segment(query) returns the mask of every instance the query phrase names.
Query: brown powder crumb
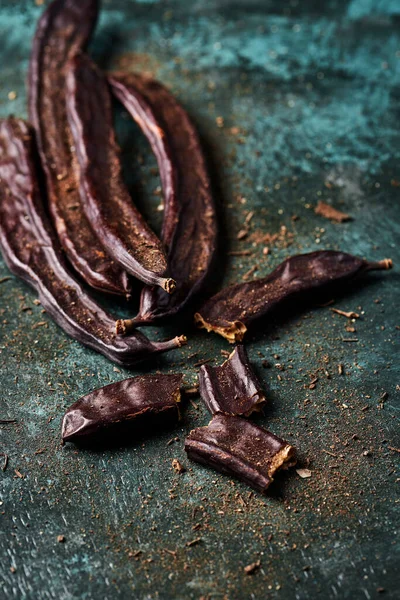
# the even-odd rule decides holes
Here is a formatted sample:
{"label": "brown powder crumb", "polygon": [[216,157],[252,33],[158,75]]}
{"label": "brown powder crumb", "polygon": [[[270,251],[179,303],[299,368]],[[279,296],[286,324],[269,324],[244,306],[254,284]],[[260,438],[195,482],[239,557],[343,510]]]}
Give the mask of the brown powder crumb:
{"label": "brown powder crumb", "polygon": [[248,229],[246,228],[241,230],[240,230],[237,235],[237,239],[240,240],[242,240],[246,238],[248,234]]}
{"label": "brown powder crumb", "polygon": [[312,476],[312,472],[308,469],[296,469],[297,474],[302,478],[309,478]]}
{"label": "brown powder crumb", "polygon": [[249,250],[244,250],[242,251],[232,251],[228,252],[228,255],[231,256],[251,256],[252,254],[253,253]]}
{"label": "brown powder crumb", "polygon": [[188,547],[191,547],[196,545],[200,543],[202,540],[202,538],[197,538],[193,540],[186,543],[187,548]]}
{"label": "brown powder crumb", "polygon": [[248,238],[254,247],[262,244],[263,245],[268,247],[275,246],[279,248],[286,248],[290,246],[293,242],[294,238],[294,233],[289,231],[286,226],[282,225],[277,233],[265,233],[265,230],[255,230]]}
{"label": "brown powder crumb", "polygon": [[180,474],[184,473],[186,469],[185,468],[177,459],[173,459],[172,462],[172,466],[175,471],[179,474]]}
{"label": "brown powder crumb", "polygon": [[246,575],[250,575],[257,571],[260,567],[261,565],[261,561],[259,560],[255,562],[250,564],[243,568]]}
{"label": "brown powder crumb", "polygon": [[330,205],[323,202],[320,200],[314,210],[315,214],[319,215],[325,218],[339,223],[351,220],[351,216],[336,209]]}
{"label": "brown powder crumb", "polygon": [[360,316],[358,313],[351,311],[348,312],[340,310],[341,309],[331,308],[330,310],[335,313],[339,315],[343,316],[347,318],[359,318]]}
{"label": "brown powder crumb", "polygon": [[250,269],[242,276],[242,280],[246,281],[257,271],[258,267],[259,266],[255,265]]}

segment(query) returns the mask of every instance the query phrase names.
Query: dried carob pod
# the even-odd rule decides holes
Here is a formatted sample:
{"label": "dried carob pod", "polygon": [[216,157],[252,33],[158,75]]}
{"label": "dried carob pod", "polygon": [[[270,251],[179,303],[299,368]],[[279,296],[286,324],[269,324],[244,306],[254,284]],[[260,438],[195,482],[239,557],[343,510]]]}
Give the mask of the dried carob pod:
{"label": "dried carob pod", "polygon": [[192,430],[185,441],[185,449],[189,458],[223,473],[236,477],[260,492],[265,493],[273,479],[275,473],[280,469],[285,469],[296,464],[294,447],[266,430],[241,417],[224,415],[220,413],[213,417],[209,425]]}
{"label": "dried carob pod", "polygon": [[262,387],[249,362],[246,350],[243,345],[238,345],[225,362],[221,366],[202,365],[199,372],[199,378],[200,394],[209,411],[213,414],[222,413],[239,416],[248,416],[254,412],[260,411],[262,406],[265,402],[265,397]]}
{"label": "dried carob pod", "polygon": [[98,0],[55,0],[46,9],[39,20],[33,44],[28,81],[29,117],[34,127],[47,187],[49,208],[55,227],[63,248],[70,262],[88,285],[108,293],[129,296],[130,284],[127,274],[106,252],[91,226],[83,210],[79,190],[79,164],[74,149],[74,143],[67,117],[65,92],[66,84],[66,68],[69,61],[85,47],[97,20],[98,8]]}
{"label": "dried carob pod", "polygon": [[81,398],[68,409],[63,417],[61,434],[63,442],[70,441],[88,440],[107,428],[123,423],[145,419],[148,420],[159,416],[166,417],[171,414],[178,419],[179,415],[180,390],[183,374],[148,374],[123,380],[97,389]]}
{"label": "dried carob pod", "polygon": [[84,212],[108,254],[123,266],[125,270],[147,284],[159,286],[169,294],[175,290],[175,280],[165,277],[167,261],[161,242],[151,230],[133,203],[122,177],[119,152],[112,121],[112,108],[110,91],[105,77],[87,55],[79,54],[69,63],[66,81],[67,113],[80,166],[80,179],[81,201]]}
{"label": "dried carob pod", "polygon": [[134,319],[117,321],[117,332],[125,334],[136,326],[167,318],[178,313],[204,288],[216,254],[217,236],[217,216],[204,156],[198,135],[186,112],[169,91],[158,82],[135,74],[112,74],[109,79],[113,92],[137,122],[148,139],[157,158],[164,195],[164,216],[162,238],[168,252],[168,266],[170,275],[176,280],[177,286],[173,295],[169,296],[155,286],[146,286],[142,292],[139,314]]}
{"label": "dried carob pod", "polygon": [[31,285],[38,293],[42,306],[58,325],[71,336],[117,363],[129,366],[154,355],[181,346],[187,339],[183,336],[164,342],[153,342],[138,331],[127,337],[115,336],[115,320],[94,301],[71,274],[63,259],[62,252],[48,222],[37,185],[37,176],[33,159],[34,151],[31,132],[23,121],[12,118],[0,122],[0,246],[5,260],[11,271]]}
{"label": "dried carob pod", "polygon": [[207,301],[195,315],[195,322],[201,328],[218,333],[232,343],[241,341],[250,325],[259,318],[265,316],[276,307],[287,301],[293,301],[300,296],[308,296],[312,300],[314,291],[334,284],[338,286],[368,271],[391,269],[392,262],[389,258],[378,262],[369,262],[346,253],[327,250],[293,256],[284,261],[268,276],[262,279],[256,279],[250,282],[237,284],[223,289]]}

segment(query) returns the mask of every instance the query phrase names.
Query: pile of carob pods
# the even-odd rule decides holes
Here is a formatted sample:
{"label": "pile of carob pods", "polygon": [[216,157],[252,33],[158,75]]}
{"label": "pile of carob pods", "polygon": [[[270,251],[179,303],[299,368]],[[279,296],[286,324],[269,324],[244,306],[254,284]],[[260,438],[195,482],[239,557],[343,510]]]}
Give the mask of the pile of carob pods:
{"label": "pile of carob pods", "polygon": [[[38,23],[31,56],[28,83],[29,124],[13,116],[0,122],[0,247],[9,269],[35,289],[45,310],[66,333],[120,365],[128,366],[186,343],[185,335],[163,342],[152,342],[137,328],[172,316],[193,305],[206,284],[217,254],[217,216],[204,157],[197,133],[185,111],[166,88],[154,80],[132,73],[103,74],[84,51],[96,22],[99,9],[97,0],[54,0],[45,10]],[[215,367],[203,365],[199,372],[200,394],[213,417],[209,425],[191,431],[184,445],[189,458],[236,477],[264,493],[277,470],[295,464],[294,447],[246,419],[261,408],[265,397],[249,363],[244,346],[239,344],[223,365]],[[196,325],[221,335],[232,343],[242,341],[250,324],[285,302],[332,284],[340,284],[369,270],[391,268],[390,259],[372,263],[337,251],[320,251],[288,258],[267,277],[224,288],[195,312]],[[149,374],[110,384],[80,399],[66,412],[62,425],[62,441],[80,441],[95,438],[130,420],[178,415],[182,374],[156,375]],[[119,151],[113,127],[112,94],[125,107],[146,136],[158,161],[165,205],[161,240],[153,233],[133,203],[122,178]],[[130,297],[131,276],[143,281],[139,313],[134,319],[116,320],[91,297],[87,290],[93,288],[107,294]]]}

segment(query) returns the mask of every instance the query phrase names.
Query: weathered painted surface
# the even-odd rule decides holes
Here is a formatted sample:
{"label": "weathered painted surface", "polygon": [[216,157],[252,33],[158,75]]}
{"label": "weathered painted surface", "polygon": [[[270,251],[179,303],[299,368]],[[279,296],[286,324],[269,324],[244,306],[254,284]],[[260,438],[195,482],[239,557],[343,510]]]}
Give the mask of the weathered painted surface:
{"label": "weathered painted surface", "polygon": [[[251,250],[253,256],[229,256],[221,264],[216,280],[236,281],[255,264],[262,275],[292,253],[323,248],[338,248],[372,259],[392,257],[398,270],[376,275],[334,299],[336,308],[356,311],[362,316],[353,323],[321,306],[278,317],[258,328],[248,340],[248,351],[268,392],[269,403],[260,422],[298,447],[301,466],[311,469],[312,478],[302,479],[294,471],[279,478],[266,499],[227,478],[188,462],[183,451],[183,438],[190,429],[209,420],[199,400],[185,409],[182,423],[174,429],[132,441],[131,446],[93,452],[60,447],[60,424],[63,411],[76,399],[97,386],[123,378],[129,373],[67,338],[34,303],[35,295],[12,276],[0,284],[0,419],[16,418],[17,424],[0,425],[0,450],[10,456],[6,470],[0,473],[0,595],[8,599],[230,599],[378,598],[395,598],[400,586],[396,482],[400,443],[397,424],[399,388],[398,341],[400,145],[399,122],[400,57],[399,1],[282,2],[254,0],[158,1],[109,0],[104,2],[101,21],[91,51],[102,66],[150,71],[175,92],[199,126],[212,165],[223,221],[222,248],[226,251]],[[43,7],[31,1],[3,0],[0,6],[0,114],[26,115],[24,83],[34,25]],[[126,116],[119,112],[118,127],[129,184],[155,228],[162,217],[155,164],[146,143]],[[189,337],[189,346],[136,370],[184,371],[188,383],[195,381],[197,362],[210,357],[216,364],[224,359],[219,351],[230,349],[223,339],[197,332],[179,320],[155,331],[159,338],[184,331]],[[318,200],[328,201],[354,217],[349,223],[333,224],[312,212]],[[245,240],[236,240],[248,211],[254,211]],[[176,457],[189,469],[178,476],[170,465]],[[260,559],[262,567],[252,575],[245,575],[243,568]],[[0,280],[10,274],[0,261]],[[262,232],[279,235],[261,242]]]}

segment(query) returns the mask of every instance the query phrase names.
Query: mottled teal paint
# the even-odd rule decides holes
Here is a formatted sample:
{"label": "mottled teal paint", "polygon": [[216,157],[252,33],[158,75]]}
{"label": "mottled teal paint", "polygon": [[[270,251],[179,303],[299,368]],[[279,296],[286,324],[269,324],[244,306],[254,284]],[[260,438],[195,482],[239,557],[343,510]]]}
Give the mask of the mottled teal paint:
{"label": "mottled teal paint", "polygon": [[[18,425],[0,426],[0,450],[9,453],[9,467],[0,476],[0,594],[7,599],[76,599],[199,600],[201,596],[213,599],[375,599],[383,586],[386,598],[397,598],[399,549],[395,534],[399,521],[395,500],[398,454],[387,447],[400,447],[398,431],[398,341],[399,189],[390,183],[399,180],[399,109],[400,59],[399,2],[347,1],[176,0],[158,1],[106,0],[91,52],[107,69],[115,66],[150,71],[174,91],[199,127],[213,170],[224,221],[222,246],[226,250],[252,249],[253,257],[228,257],[216,276],[218,283],[235,281],[256,262],[263,275],[291,253],[335,247],[374,259],[392,256],[397,270],[372,277],[336,299],[335,307],[362,312],[354,334],[345,331],[346,319],[332,314],[328,307],[277,317],[249,337],[248,352],[267,390],[270,404],[260,422],[297,445],[303,467],[309,460],[313,478],[303,481],[294,473],[280,478],[268,497],[250,496],[247,488],[185,460],[182,441],[189,430],[208,421],[206,410],[189,405],[178,427],[112,450],[76,452],[72,446],[59,447],[61,413],[78,397],[99,386],[137,372],[183,370],[189,384],[195,381],[195,363],[204,358],[222,361],[221,350],[230,349],[222,339],[197,332],[180,320],[148,331],[159,339],[187,331],[189,346],[128,373],[66,337],[33,303],[34,294],[14,277],[0,285],[0,418],[18,418]],[[25,80],[34,25],[42,10],[32,1],[0,1],[0,114],[26,116]],[[133,195],[157,230],[161,225],[154,160],[143,137],[122,111],[118,111],[117,127],[127,180]],[[272,246],[269,255],[236,238],[247,210],[256,210],[250,227],[274,233],[284,226],[295,235],[289,248]],[[355,220],[337,226],[315,215],[312,209],[320,198],[350,213]],[[243,575],[243,566],[260,559],[262,569],[251,577]],[[191,469],[179,478],[170,467],[174,457]],[[312,372],[320,376],[315,390],[308,389]],[[376,408],[384,390],[389,394],[382,409]],[[199,546],[185,546],[197,536],[203,538]],[[358,343],[343,343],[342,338],[357,336]],[[10,273],[0,261],[0,279]],[[337,364],[344,364],[346,376],[338,376]],[[239,136],[229,134],[230,127],[241,127]],[[270,360],[271,369],[261,368],[262,359]],[[17,91],[17,100],[8,101],[10,90]],[[217,128],[215,118],[224,118],[224,128]],[[58,534],[66,535],[65,545],[56,541]],[[24,474],[24,480],[14,476],[14,468]],[[49,328],[31,326],[45,320]],[[199,530],[191,530],[198,521],[205,525]],[[178,551],[176,561],[166,550]],[[181,441],[166,445],[177,434]],[[246,507],[234,496],[240,492]],[[143,551],[137,561],[131,553]]]}

